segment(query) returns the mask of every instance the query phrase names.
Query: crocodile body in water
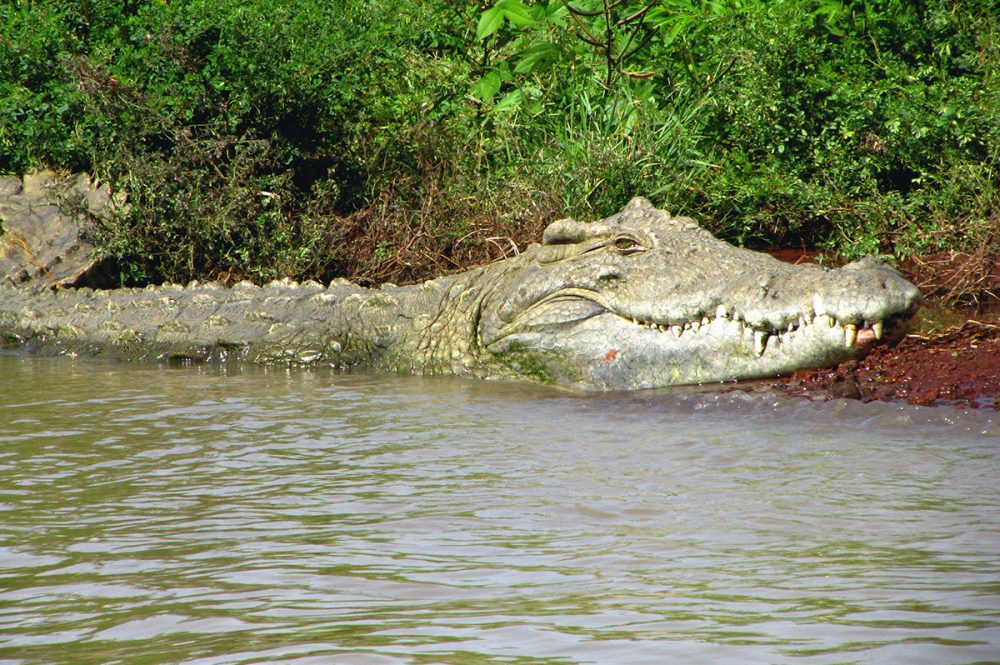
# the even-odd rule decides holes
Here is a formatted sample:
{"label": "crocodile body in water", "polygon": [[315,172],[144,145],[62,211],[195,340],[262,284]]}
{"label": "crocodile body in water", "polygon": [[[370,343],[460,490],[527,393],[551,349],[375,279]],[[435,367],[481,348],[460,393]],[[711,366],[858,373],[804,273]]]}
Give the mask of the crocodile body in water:
{"label": "crocodile body in water", "polygon": [[562,219],[547,227],[542,243],[497,263],[417,285],[369,290],[340,281],[330,285],[280,283],[259,287],[244,283],[228,289],[212,284],[109,290],[50,290],[0,286],[0,341],[4,348],[51,354],[86,354],[130,359],[212,361],[235,359],[254,362],[312,364],[485,377],[518,377],[590,390],[621,390],[777,376],[802,368],[828,366],[863,355],[877,340],[899,338],[921,299],[919,291],[884,263],[870,257],[831,271],[814,265],[796,266],[719,241],[689,218],[674,217],[637,198],[618,214],[591,224]]}

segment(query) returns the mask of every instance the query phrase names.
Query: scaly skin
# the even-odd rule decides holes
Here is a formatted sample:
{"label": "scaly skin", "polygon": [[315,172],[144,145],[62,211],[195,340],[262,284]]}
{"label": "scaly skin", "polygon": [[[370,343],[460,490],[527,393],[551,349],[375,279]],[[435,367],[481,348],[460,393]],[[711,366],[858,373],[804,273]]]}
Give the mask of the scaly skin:
{"label": "scaly skin", "polygon": [[589,225],[564,219],[547,228],[542,242],[514,258],[419,285],[368,290],[341,281],[332,285],[275,283],[263,288],[243,283],[229,290],[213,285],[168,286],[108,291],[46,291],[0,287],[0,339],[6,347],[41,353],[102,355],[132,360],[237,360],[529,379],[589,390],[622,390],[783,375],[800,368],[827,366],[864,354],[878,338],[897,339],[919,304],[920,292],[885,264],[870,257],[833,271],[816,266],[795,266],[718,241],[688,218],[675,218],[636,198],[619,214]]}

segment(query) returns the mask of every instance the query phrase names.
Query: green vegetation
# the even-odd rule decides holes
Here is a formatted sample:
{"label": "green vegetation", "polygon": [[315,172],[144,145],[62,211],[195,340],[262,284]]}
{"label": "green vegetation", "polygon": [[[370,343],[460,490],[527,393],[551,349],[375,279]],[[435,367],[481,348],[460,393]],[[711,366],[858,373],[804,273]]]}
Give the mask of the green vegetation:
{"label": "green vegetation", "polygon": [[989,0],[504,0],[488,3],[453,0],[0,0],[0,171],[16,173],[45,166],[94,172],[127,194],[129,205],[98,228],[98,240],[116,261],[123,283],[277,277],[408,281],[492,259],[537,236],[542,224],[564,214],[587,219],[615,212],[632,196],[645,195],[661,207],[696,216],[720,236],[739,243],[818,246],[847,258],[870,253],[909,258],[953,249],[986,259],[1000,255],[1000,17]]}

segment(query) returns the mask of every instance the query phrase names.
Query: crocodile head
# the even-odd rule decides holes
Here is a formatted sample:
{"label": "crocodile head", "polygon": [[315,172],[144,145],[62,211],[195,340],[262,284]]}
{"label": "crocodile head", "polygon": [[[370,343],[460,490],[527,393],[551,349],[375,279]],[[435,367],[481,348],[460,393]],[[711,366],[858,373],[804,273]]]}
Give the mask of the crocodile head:
{"label": "crocodile head", "polygon": [[891,342],[901,337],[921,298],[919,290],[882,261],[869,257],[832,271],[815,265],[796,266],[717,240],[689,218],[673,217],[642,199],[635,199],[620,213],[591,225],[563,219],[546,228],[542,245],[535,245],[482,304],[478,326],[480,345],[499,363],[518,373],[534,374],[540,380],[595,390],[620,390],[778,376],[803,368],[829,366],[865,354],[880,338]]}

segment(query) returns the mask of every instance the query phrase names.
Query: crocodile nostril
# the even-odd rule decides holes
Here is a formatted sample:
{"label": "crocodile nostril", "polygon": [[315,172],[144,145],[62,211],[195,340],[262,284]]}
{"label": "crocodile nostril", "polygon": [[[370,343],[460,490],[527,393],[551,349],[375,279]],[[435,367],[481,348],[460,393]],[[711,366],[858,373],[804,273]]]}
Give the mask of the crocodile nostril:
{"label": "crocodile nostril", "polygon": [[621,275],[615,270],[604,270],[598,274],[598,280],[603,283],[608,284],[615,284],[621,280]]}

